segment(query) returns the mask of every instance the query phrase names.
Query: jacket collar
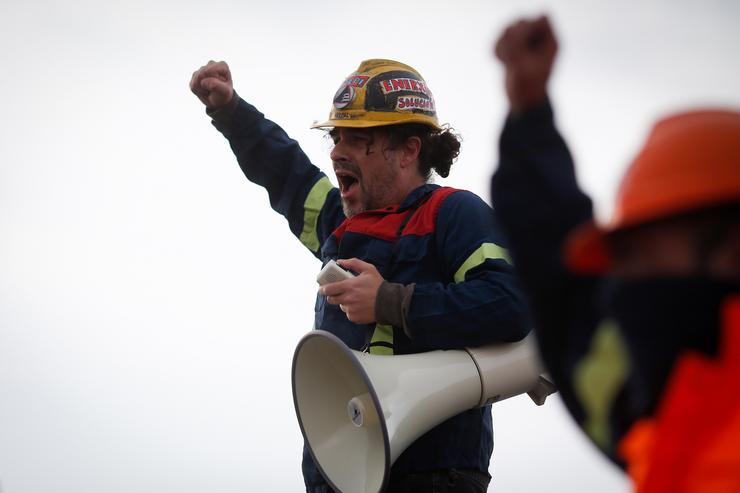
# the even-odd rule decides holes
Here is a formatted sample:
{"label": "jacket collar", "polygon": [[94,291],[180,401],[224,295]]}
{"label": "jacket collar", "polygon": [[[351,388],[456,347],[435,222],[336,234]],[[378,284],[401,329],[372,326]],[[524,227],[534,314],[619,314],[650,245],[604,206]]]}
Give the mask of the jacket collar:
{"label": "jacket collar", "polygon": [[439,185],[427,183],[415,189],[405,198],[398,208],[398,210],[402,210],[407,209],[414,205],[418,201],[428,194],[440,187]]}
{"label": "jacket collar", "polygon": [[365,211],[345,220],[344,222],[350,221],[355,218],[360,217],[364,217],[368,215],[383,215],[403,211],[412,208],[426,196],[441,186],[429,183],[427,183],[418,187],[409,193],[400,205],[396,204],[377,209],[374,209]]}

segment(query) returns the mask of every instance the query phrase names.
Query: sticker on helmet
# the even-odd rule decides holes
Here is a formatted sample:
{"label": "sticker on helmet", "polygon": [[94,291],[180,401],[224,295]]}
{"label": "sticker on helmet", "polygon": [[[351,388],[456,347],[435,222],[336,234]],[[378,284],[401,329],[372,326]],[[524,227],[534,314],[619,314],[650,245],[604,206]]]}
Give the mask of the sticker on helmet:
{"label": "sticker on helmet", "polygon": [[351,104],[355,96],[355,91],[352,85],[347,84],[340,88],[335,95],[333,103],[335,108],[340,109],[345,108]]}
{"label": "sticker on helmet", "polygon": [[430,112],[435,112],[434,100],[422,97],[406,97],[402,96],[398,98],[396,105],[396,110],[401,111],[407,111],[420,110]]}
{"label": "sticker on helmet", "polygon": [[344,84],[353,87],[357,87],[362,88],[365,84],[369,78],[369,76],[352,75],[354,76],[348,77]]}
{"label": "sticker on helmet", "polygon": [[385,95],[395,92],[403,91],[419,93],[431,98],[431,94],[424,81],[411,78],[393,78],[380,81],[381,85],[381,89]]}

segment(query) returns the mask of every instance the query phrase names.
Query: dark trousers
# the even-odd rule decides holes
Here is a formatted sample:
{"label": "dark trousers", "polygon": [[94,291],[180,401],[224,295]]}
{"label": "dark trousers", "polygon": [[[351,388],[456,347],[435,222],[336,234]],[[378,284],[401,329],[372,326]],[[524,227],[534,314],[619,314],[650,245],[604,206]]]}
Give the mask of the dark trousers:
{"label": "dark trousers", "polygon": [[[487,474],[476,469],[451,469],[440,471],[405,475],[397,478],[392,476],[384,493],[486,493],[491,477]],[[311,487],[307,488],[307,493],[334,493],[330,487],[325,486]]]}

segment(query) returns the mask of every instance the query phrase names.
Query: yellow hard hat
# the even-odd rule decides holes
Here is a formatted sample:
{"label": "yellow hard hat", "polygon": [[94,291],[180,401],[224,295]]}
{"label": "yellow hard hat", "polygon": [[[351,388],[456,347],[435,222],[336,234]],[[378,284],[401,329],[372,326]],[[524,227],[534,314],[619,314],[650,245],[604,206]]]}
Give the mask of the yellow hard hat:
{"label": "yellow hard hat", "polygon": [[400,62],[384,59],[370,59],[362,62],[354,73],[349,75],[340,86],[334,97],[329,119],[325,122],[313,124],[311,128],[326,128],[339,127],[362,128],[409,123],[421,123],[441,130],[437,119],[434,99],[425,81],[415,69]]}

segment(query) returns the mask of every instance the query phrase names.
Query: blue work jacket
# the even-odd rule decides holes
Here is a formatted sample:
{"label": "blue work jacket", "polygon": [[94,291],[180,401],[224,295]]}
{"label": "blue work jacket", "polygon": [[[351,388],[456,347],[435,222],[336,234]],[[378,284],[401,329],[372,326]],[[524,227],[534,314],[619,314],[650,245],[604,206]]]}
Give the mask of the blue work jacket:
{"label": "blue work jacket", "polygon": [[[415,285],[406,320],[406,329],[375,324],[359,325],[351,322],[337,306],[328,304],[323,296],[317,295],[314,327],[334,333],[351,348],[360,350],[375,342],[379,352],[386,354],[407,354],[439,349],[456,349],[496,342],[509,342],[522,339],[528,331],[523,299],[512,265],[508,262],[503,239],[488,205],[471,192],[426,184],[412,191],[402,203],[362,213],[347,219],[343,213],[339,191],[322,171],[312,164],[296,142],[252,106],[240,99],[236,107],[211,113],[214,125],[228,140],[246,177],[251,181],[266,188],[272,208],[285,217],[291,230],[306,248],[324,264],[332,259],[355,257],[373,264],[387,281]],[[490,406],[461,413],[428,432],[410,446],[397,460],[391,475],[453,468],[471,468],[487,471],[493,446]],[[309,487],[324,482],[307,452],[304,456],[304,477]]]}

